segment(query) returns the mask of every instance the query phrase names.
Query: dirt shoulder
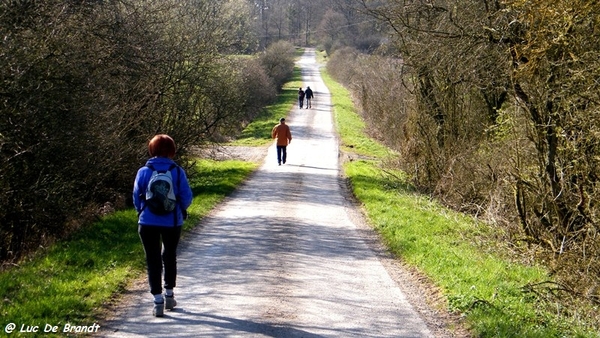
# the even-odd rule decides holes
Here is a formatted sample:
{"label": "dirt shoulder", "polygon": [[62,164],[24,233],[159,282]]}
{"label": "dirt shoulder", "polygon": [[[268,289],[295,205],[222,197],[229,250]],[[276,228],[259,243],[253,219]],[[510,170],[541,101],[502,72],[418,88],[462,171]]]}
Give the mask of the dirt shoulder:
{"label": "dirt shoulder", "polygon": [[342,191],[347,201],[353,205],[349,210],[350,217],[361,233],[365,241],[370,248],[375,253],[390,276],[396,283],[405,295],[409,302],[420,315],[436,338],[454,337],[459,338],[468,338],[472,336],[460,314],[449,313],[446,300],[441,291],[428,277],[414,268],[404,263],[401,258],[395,257],[385,246],[381,237],[368,222],[359,201],[354,196],[349,182],[345,177],[339,177],[342,185]]}
{"label": "dirt shoulder", "polygon": [[194,149],[194,153],[203,158],[206,158],[214,160],[240,160],[258,163],[263,163],[268,151],[268,146],[237,146],[215,145]]}

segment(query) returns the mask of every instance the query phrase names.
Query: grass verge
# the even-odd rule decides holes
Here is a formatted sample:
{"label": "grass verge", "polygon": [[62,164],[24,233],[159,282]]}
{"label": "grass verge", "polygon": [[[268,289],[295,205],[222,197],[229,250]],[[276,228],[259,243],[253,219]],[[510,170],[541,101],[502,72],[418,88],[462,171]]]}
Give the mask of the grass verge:
{"label": "grass verge", "polygon": [[548,302],[540,293],[533,291],[532,285],[553,281],[548,270],[539,266],[525,266],[512,260],[500,249],[502,245],[493,242],[493,229],[466,216],[447,209],[426,197],[416,194],[404,177],[403,173],[382,167],[383,159],[391,152],[365,135],[363,122],[354,109],[353,103],[347,90],[333,81],[324,70],[322,75],[332,94],[332,101],[337,129],[343,144],[341,149],[363,155],[367,155],[369,159],[349,161],[344,164],[344,171],[351,183],[354,194],[362,204],[367,217],[376,230],[380,233],[391,252],[426,275],[444,294],[450,311],[462,313],[475,337],[598,337],[598,333],[591,330],[574,315],[561,313],[552,302]]}
{"label": "grass verge", "polygon": [[[78,325],[91,325],[101,317],[102,305],[106,303],[127,285],[130,280],[145,273],[144,252],[137,233],[137,215],[132,208],[112,214],[81,230],[71,238],[56,244],[17,266],[0,273],[0,293],[2,301],[0,305],[0,317],[3,330],[10,322],[17,325],[15,337],[37,335],[31,332],[19,333],[22,325],[26,325],[25,329],[38,326],[38,334],[43,332],[45,325],[58,326],[60,333],[65,324]],[[195,199],[189,210],[189,218],[184,229],[189,230],[220,201],[231,192],[256,168],[257,164],[239,161],[228,161],[218,162],[206,160],[199,160],[195,169],[198,174],[190,180]],[[63,332],[55,336],[64,336]]]}

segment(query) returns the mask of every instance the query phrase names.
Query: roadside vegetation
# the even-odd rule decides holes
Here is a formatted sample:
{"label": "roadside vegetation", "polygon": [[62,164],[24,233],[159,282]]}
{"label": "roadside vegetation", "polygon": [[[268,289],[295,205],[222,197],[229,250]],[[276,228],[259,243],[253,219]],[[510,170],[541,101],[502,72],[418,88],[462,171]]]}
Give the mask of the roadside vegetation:
{"label": "roadside vegetation", "polygon": [[549,268],[535,262],[524,263],[519,255],[515,255],[511,243],[504,241],[496,229],[466,214],[453,211],[426,195],[419,194],[412,184],[407,174],[390,166],[390,162],[396,155],[385,146],[368,136],[368,129],[354,105],[348,90],[333,80],[326,71],[322,73],[323,77],[332,94],[332,101],[337,129],[340,135],[343,150],[351,160],[344,163],[344,173],[351,183],[354,194],[361,203],[370,222],[381,235],[387,246],[397,257],[425,274],[435,287],[440,289],[446,301],[437,305],[464,316],[464,323],[476,337],[599,337],[596,319],[592,316],[598,309],[581,304],[580,308],[565,309],[554,293],[539,291],[545,287],[554,288],[557,284]]}
{"label": "roadside vegetation", "polygon": [[252,3],[241,2],[233,8],[230,2],[168,0],[155,2],[133,0],[115,1],[25,1],[0,1],[0,116],[0,184],[3,188],[0,197],[0,260],[4,268],[43,247],[68,236],[104,213],[125,208],[131,204],[130,191],[132,178],[147,157],[147,141],[159,133],[167,133],[176,140],[178,149],[176,161],[188,164],[198,146],[225,140],[238,133],[277,97],[277,93],[292,74],[296,50],[289,41],[274,41],[259,52],[256,48],[256,39],[242,34],[250,32]]}
{"label": "roadside vegetation", "polygon": [[[600,38],[589,34],[598,27],[600,3],[587,1],[554,2],[542,1],[499,1],[443,0],[432,4],[421,2],[402,3],[391,1],[374,2],[358,0],[358,9],[390,28],[390,37],[371,54],[348,46],[331,52],[327,68],[333,78],[349,90],[370,135],[393,150],[397,155],[387,160],[388,170],[402,171],[412,187],[451,209],[472,215],[498,237],[504,255],[546,268],[552,281],[540,281],[524,287],[544,304],[554,304],[554,310],[560,317],[600,324],[600,211],[599,207],[600,129],[600,87],[596,80],[600,75]],[[477,300],[472,306],[483,304]]]}

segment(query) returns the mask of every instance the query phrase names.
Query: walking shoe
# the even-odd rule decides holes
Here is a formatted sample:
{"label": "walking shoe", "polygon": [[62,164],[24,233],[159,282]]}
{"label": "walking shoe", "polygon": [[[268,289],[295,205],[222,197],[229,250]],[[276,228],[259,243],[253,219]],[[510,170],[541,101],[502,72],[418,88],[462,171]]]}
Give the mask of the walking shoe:
{"label": "walking shoe", "polygon": [[162,302],[160,303],[154,303],[153,314],[156,317],[163,317],[165,304],[166,303]]}
{"label": "walking shoe", "polygon": [[168,310],[173,310],[173,309],[177,304],[177,303],[173,295],[170,296],[166,295],[165,298],[165,308]]}

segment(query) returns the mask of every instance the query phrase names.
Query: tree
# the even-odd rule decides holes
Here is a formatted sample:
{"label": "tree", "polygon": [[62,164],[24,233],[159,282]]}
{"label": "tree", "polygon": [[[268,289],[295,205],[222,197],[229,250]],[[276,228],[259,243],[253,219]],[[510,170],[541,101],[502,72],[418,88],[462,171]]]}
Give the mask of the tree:
{"label": "tree", "polygon": [[[390,41],[377,52],[403,62],[400,77],[377,73],[377,68],[389,70],[387,62],[377,61],[380,67],[372,67],[372,61],[380,56],[358,56],[359,64],[336,65],[336,69],[351,70],[354,89],[360,99],[366,119],[378,130],[390,127],[379,122],[401,121],[399,139],[387,139],[400,153],[397,163],[408,173],[417,187],[459,210],[471,212],[493,224],[504,225],[503,231],[517,244],[526,243],[536,249],[535,255],[550,261],[555,275],[581,295],[591,294],[598,281],[600,248],[597,241],[599,226],[598,191],[599,148],[598,89],[600,40],[597,35],[600,5],[590,1],[448,1],[357,1],[362,11],[375,17],[390,28]],[[389,88],[396,88],[403,101],[395,104],[396,112],[386,108],[399,97],[376,96]],[[392,78],[385,85],[368,79],[367,74],[376,79]]]}
{"label": "tree", "polygon": [[522,171],[517,175],[518,210],[523,227],[526,233],[547,243],[557,252],[562,252],[573,240],[585,238],[591,231],[598,232],[598,213],[596,201],[598,197],[599,139],[600,122],[597,118],[599,95],[598,83],[594,80],[599,76],[599,54],[600,40],[593,35],[598,26],[598,16],[600,5],[586,1],[562,2],[533,1],[527,4],[520,1],[512,1],[507,5],[516,18],[513,24],[510,48],[514,68],[513,79],[516,102],[527,113],[529,138],[535,150],[532,163],[538,169],[534,172]]}
{"label": "tree", "polygon": [[333,44],[339,44],[345,40],[344,27],[348,27],[348,23],[344,15],[329,8],[324,15],[319,25],[318,30],[318,36],[320,41],[324,44],[326,51],[331,55],[333,51]]}
{"label": "tree", "polygon": [[0,259],[16,259],[21,254],[66,235],[95,217],[104,203],[111,202],[123,207],[131,191],[132,178],[147,156],[147,141],[157,133],[167,133],[174,137],[178,145],[178,156],[185,157],[192,146],[200,145],[218,134],[226,134],[239,129],[242,119],[258,110],[250,101],[265,102],[272,91],[267,90],[255,97],[239,88],[249,82],[247,76],[222,52],[248,48],[252,43],[240,34],[245,23],[229,2],[197,1],[137,1],[133,0],[72,2],[23,0],[0,2],[0,84],[0,157],[0,179],[3,189],[0,199]]}

